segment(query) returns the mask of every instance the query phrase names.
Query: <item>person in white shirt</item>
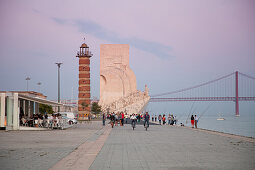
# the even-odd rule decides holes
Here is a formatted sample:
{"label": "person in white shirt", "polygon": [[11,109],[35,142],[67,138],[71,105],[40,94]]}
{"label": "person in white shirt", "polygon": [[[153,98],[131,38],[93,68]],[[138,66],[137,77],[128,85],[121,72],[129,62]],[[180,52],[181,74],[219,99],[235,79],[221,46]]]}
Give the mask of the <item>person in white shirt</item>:
{"label": "person in white shirt", "polygon": [[127,113],[125,113],[125,122],[127,125],[127,121],[128,117]]}
{"label": "person in white shirt", "polygon": [[136,125],[136,121],[137,119],[134,113],[133,113],[131,117],[130,116],[131,122],[131,126],[134,122],[134,127]]}
{"label": "person in white shirt", "polygon": [[195,128],[197,128],[198,118],[198,116],[196,114],[194,120],[195,118]]}

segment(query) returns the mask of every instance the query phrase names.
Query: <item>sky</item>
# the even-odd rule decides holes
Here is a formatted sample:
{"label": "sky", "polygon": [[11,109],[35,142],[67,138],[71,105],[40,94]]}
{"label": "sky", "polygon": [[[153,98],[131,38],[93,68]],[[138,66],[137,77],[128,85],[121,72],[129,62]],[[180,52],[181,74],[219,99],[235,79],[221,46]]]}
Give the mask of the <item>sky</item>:
{"label": "sky", "polygon": [[[61,71],[61,99],[77,99],[78,91],[78,58],[75,57],[84,38],[94,56],[91,59],[91,97],[99,98],[99,88],[100,44],[130,44],[130,66],[136,76],[138,90],[144,90],[144,85],[148,85],[151,95],[172,91],[202,83],[238,71],[255,77],[255,0],[192,0],[188,1],[172,0],[131,0],[127,1],[111,0],[104,1],[82,0],[46,0],[42,1],[26,0],[21,1],[17,0],[10,1],[6,0],[0,0],[0,7],[0,90],[8,91],[15,90],[27,90],[27,84],[26,77],[30,77],[29,90],[39,91],[52,100],[57,100],[57,69],[56,62],[62,62]],[[42,83],[39,89],[38,82]]]}

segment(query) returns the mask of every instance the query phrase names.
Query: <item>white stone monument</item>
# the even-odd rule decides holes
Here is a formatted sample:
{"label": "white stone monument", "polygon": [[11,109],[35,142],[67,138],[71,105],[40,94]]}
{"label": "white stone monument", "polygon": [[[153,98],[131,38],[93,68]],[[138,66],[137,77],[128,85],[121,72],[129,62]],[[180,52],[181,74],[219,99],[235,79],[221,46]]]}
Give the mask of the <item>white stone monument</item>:
{"label": "white stone monument", "polygon": [[142,112],[141,111],[148,102],[150,98],[148,92],[147,85],[144,92],[138,91],[136,88],[136,78],[134,73],[129,66],[129,44],[102,44],[100,47],[100,99],[99,103],[102,107],[103,111],[115,112],[119,112],[123,111],[129,114]]}

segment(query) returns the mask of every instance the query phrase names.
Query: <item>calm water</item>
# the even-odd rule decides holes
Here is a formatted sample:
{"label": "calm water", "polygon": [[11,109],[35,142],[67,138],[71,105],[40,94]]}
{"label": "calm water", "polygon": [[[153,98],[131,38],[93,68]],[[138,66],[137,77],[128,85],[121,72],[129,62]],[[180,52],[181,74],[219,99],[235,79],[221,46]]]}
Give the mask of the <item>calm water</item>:
{"label": "calm water", "polygon": [[[240,117],[236,117],[233,115],[231,115],[221,116],[225,118],[225,120],[221,121],[217,120],[218,116],[209,115],[205,115],[200,118],[198,123],[198,127],[211,130],[239,135],[255,138],[255,114],[252,114],[248,115],[241,115]],[[186,124],[185,125],[187,117],[186,116],[184,117],[180,117],[178,121],[179,121],[178,124],[182,122],[183,124],[184,122],[185,126],[191,126],[190,121],[190,119],[188,119],[188,123]]]}

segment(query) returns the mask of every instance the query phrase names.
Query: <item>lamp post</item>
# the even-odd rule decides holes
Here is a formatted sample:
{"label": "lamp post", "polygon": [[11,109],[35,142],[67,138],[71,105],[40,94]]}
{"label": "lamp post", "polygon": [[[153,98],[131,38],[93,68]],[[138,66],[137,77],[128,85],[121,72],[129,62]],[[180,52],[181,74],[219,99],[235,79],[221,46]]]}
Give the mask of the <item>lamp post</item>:
{"label": "lamp post", "polygon": [[32,79],[29,77],[28,76],[25,80],[27,81],[27,92],[28,90],[28,81]]}
{"label": "lamp post", "polygon": [[39,88],[38,91],[39,93],[40,91],[40,85],[43,83],[39,82],[37,84]]}
{"label": "lamp post", "polygon": [[[58,68],[58,103],[60,103],[60,68],[61,64],[64,64],[62,63],[54,63],[57,64]],[[60,112],[60,106],[58,106],[58,112]]]}

